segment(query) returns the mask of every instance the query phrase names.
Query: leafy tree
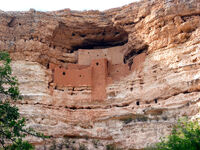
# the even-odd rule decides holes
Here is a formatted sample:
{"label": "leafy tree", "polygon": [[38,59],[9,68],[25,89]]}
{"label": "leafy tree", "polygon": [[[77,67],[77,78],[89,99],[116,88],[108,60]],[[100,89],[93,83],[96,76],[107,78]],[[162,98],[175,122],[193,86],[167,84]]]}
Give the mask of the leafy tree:
{"label": "leafy tree", "polygon": [[166,138],[161,139],[161,142],[157,144],[156,145],[154,148],[149,148],[147,149],[156,150],[200,150],[200,126],[197,120],[193,122],[186,119],[182,119],[178,121],[177,125],[175,125],[170,135]]}
{"label": "leafy tree", "polygon": [[0,52],[0,149],[19,150],[30,150],[34,148],[31,144],[26,141],[23,141],[23,138],[29,134],[40,137],[44,137],[43,135],[34,131],[33,129],[29,128],[25,128],[25,118],[21,118],[19,112],[18,108],[12,104],[11,105],[11,101],[15,101],[21,99],[20,93],[18,87],[18,83],[15,77],[12,76],[12,70],[10,65],[11,61],[9,54],[6,52]]}

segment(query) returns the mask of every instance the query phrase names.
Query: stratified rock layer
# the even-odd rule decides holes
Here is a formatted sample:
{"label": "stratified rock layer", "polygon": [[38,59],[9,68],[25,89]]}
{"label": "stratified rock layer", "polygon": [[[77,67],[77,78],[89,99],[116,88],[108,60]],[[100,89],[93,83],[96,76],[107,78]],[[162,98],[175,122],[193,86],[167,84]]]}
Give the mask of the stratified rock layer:
{"label": "stratified rock layer", "polygon": [[[186,116],[193,117],[198,116],[199,111],[200,91],[200,18],[200,0],[183,1],[179,0],[145,0],[140,2],[135,3],[119,8],[108,10],[103,12],[95,11],[90,11],[82,12],[66,10],[45,13],[32,10],[28,12],[0,12],[0,49],[9,51],[13,60],[13,69],[14,73],[18,78],[20,85],[20,89],[24,99],[18,103],[21,113],[28,118],[28,125],[45,134],[53,137],[60,147],[73,146],[77,148],[82,144],[86,145],[88,149],[105,149],[106,145],[113,144],[124,149],[141,149],[149,145],[159,141],[159,138],[166,135],[170,132],[173,125],[180,117]],[[106,93],[107,97],[102,101],[91,101],[91,87],[64,87],[50,88],[52,83],[53,73],[48,67],[50,63],[66,67],[69,63],[78,64],[78,49],[97,49],[101,50],[106,48],[123,45],[124,63],[139,66],[132,61],[138,55],[142,53],[146,53],[145,60],[141,62],[142,66],[130,73],[108,84],[106,88]],[[41,140],[30,136],[30,141],[35,144],[38,149],[44,149],[43,145],[50,146],[52,142]]]}

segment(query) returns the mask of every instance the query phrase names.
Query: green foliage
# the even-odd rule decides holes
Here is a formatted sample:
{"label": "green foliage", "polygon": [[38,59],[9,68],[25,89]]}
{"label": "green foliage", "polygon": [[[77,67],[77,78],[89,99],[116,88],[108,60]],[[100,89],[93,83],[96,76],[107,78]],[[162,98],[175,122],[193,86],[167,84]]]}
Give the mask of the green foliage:
{"label": "green foliage", "polygon": [[198,122],[196,121],[193,122],[186,119],[181,119],[175,126],[172,131],[172,132],[167,139],[161,139],[161,142],[159,143],[153,148],[151,149],[158,150],[200,150],[200,126]]}
{"label": "green foliage", "polygon": [[98,149],[99,140],[97,139],[93,139],[92,142],[96,149],[97,147]]}
{"label": "green foliage", "polygon": [[133,118],[129,117],[127,118],[120,119],[125,123],[123,124],[127,124],[133,121]]}
{"label": "green foliage", "polygon": [[56,148],[56,141],[53,141],[53,143],[50,147],[49,150],[55,150]]}
{"label": "green foliage", "polygon": [[25,118],[21,118],[17,107],[11,104],[11,100],[15,101],[21,99],[20,93],[18,87],[18,83],[16,78],[12,76],[12,70],[10,64],[11,60],[9,54],[5,52],[0,52],[0,149],[17,150],[32,150],[33,146],[26,141],[22,141],[24,137],[29,134],[40,137],[44,137],[45,138],[42,134],[36,132],[32,129],[30,128],[26,129],[25,126]]}
{"label": "green foliage", "polygon": [[137,115],[133,116],[124,116],[126,117],[119,119],[125,123],[123,124],[128,124],[132,122],[133,121],[140,122],[144,122],[148,120],[149,119],[145,116],[141,115]]}
{"label": "green foliage", "polygon": [[0,69],[0,94],[3,96],[9,97],[13,100],[21,99],[20,93],[18,87],[17,79],[16,78],[12,76],[12,70],[10,64],[11,60],[9,54],[5,52],[0,52],[0,64],[1,62]]}
{"label": "green foliage", "polygon": [[121,150],[121,149],[116,147],[115,145],[111,144],[107,145],[106,146],[106,150]]}
{"label": "green foliage", "polygon": [[84,144],[80,144],[79,146],[79,150],[88,150],[86,146]]}
{"label": "green foliage", "polygon": [[13,150],[33,150],[34,148],[31,144],[26,141],[22,141],[22,139],[17,140],[14,144],[13,142],[13,144],[6,147],[6,149]]}

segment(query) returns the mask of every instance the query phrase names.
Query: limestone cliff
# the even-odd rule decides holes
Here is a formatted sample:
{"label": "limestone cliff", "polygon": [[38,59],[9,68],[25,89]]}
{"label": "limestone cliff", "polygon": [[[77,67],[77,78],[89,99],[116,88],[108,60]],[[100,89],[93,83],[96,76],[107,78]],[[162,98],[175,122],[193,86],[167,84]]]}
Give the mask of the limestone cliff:
{"label": "limestone cliff", "polygon": [[[89,149],[105,149],[106,145],[113,144],[124,149],[141,149],[158,141],[161,136],[167,135],[178,118],[183,116],[198,117],[200,100],[200,0],[144,0],[121,7],[102,12],[96,11],[72,11],[68,9],[51,12],[40,12],[33,10],[26,12],[6,12],[0,11],[0,49],[8,51],[13,59],[12,65],[14,73],[18,78],[21,92],[24,97],[18,104],[22,115],[28,118],[28,125],[45,134],[52,136],[60,148],[73,145],[77,148],[83,144]],[[29,136],[31,142],[35,144],[38,149],[45,149],[43,145],[50,146],[52,142],[40,140]],[[97,62],[92,61],[100,60],[100,69],[96,68]],[[67,78],[70,73],[75,74]],[[106,65],[101,67],[101,63]]]}

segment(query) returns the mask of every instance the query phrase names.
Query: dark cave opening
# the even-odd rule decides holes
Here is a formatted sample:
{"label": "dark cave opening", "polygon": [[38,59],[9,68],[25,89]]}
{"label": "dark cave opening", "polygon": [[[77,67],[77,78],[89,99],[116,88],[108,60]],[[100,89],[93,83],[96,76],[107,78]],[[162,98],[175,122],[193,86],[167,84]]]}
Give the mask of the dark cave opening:
{"label": "dark cave opening", "polygon": [[134,49],[129,52],[129,53],[124,56],[124,64],[130,63],[131,66],[133,62],[132,63],[132,58],[135,56],[140,54],[143,53],[147,52],[149,46],[148,45],[144,45],[142,48],[138,49]]}
{"label": "dark cave opening", "polygon": [[55,29],[51,38],[49,38],[49,42],[56,46],[60,47],[64,47],[70,50],[75,51],[79,49],[100,49],[112,47],[117,46],[121,46],[127,43],[128,41],[128,33],[124,29],[119,27],[115,27],[111,24],[105,27],[100,27],[95,25],[91,25],[91,24],[88,26],[84,25],[79,27],[74,27],[68,26],[64,23],[63,22],[59,22],[59,26]]}
{"label": "dark cave opening", "polygon": [[80,45],[73,46],[72,48],[74,51],[80,49],[101,49],[108,48],[116,46],[122,46],[128,42],[128,39],[125,39],[127,40],[121,42],[105,41],[104,40],[100,41],[87,40],[85,41]]}

